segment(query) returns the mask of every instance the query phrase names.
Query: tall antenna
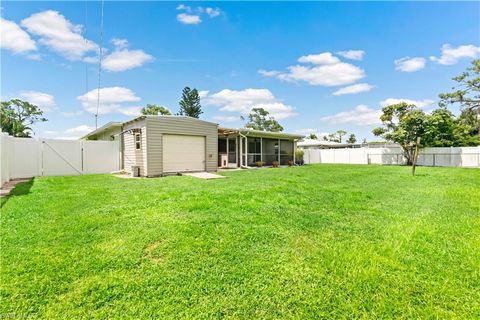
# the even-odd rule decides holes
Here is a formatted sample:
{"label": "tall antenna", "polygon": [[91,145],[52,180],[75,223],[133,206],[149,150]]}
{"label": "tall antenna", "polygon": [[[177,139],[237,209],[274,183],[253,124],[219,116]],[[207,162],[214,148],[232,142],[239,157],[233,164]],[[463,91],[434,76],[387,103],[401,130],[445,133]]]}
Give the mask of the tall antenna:
{"label": "tall antenna", "polygon": [[[85,38],[85,47],[88,48],[87,32],[88,18],[88,0],[85,0],[85,22],[84,26],[85,26],[84,32]],[[88,71],[88,62],[85,61],[85,93],[88,93],[89,86]]]}
{"label": "tall antenna", "polygon": [[102,62],[103,46],[103,36],[104,14],[104,0],[101,0],[101,15],[100,36],[100,40],[99,55],[98,74],[98,78],[97,99],[97,104],[95,118],[95,127],[97,130],[98,126],[98,116],[100,100],[100,96],[101,76],[101,66]]}

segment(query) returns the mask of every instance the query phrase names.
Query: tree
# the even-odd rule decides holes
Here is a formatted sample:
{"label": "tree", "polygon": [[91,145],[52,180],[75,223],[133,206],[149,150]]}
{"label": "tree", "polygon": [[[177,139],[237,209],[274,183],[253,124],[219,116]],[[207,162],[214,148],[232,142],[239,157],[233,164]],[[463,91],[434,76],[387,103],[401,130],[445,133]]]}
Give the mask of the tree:
{"label": "tree", "polygon": [[43,112],[39,107],[28,102],[17,99],[11,99],[13,100],[1,102],[0,114],[1,130],[15,137],[30,137],[30,135],[33,131],[32,127],[35,123],[47,121],[47,119],[42,116]]}
{"label": "tree", "polygon": [[422,143],[424,146],[435,147],[448,147],[452,146],[457,145],[455,134],[455,129],[457,125],[457,121],[452,113],[445,107],[440,108],[432,111],[431,115],[426,115],[425,120],[425,132]]}
{"label": "tree", "polygon": [[269,112],[262,108],[253,108],[248,116],[248,121],[245,125],[246,128],[250,128],[255,130],[275,132],[279,132],[283,131],[283,127],[271,116],[269,116]]}
{"label": "tree", "polygon": [[468,68],[460,75],[452,79],[459,84],[451,89],[454,91],[450,93],[441,93],[439,96],[441,100],[439,105],[443,107],[452,104],[459,104],[462,110],[462,114],[465,110],[464,116],[468,116],[471,120],[471,124],[473,124],[471,134],[480,136],[480,59],[474,59],[472,62],[472,66]]}
{"label": "tree", "polygon": [[189,87],[185,87],[182,92],[182,98],[180,102],[179,101],[180,109],[177,115],[182,115],[191,117],[195,118],[199,118],[199,117],[203,112],[201,109],[200,98],[197,89],[190,89]]}
{"label": "tree", "polygon": [[425,135],[425,127],[426,117],[425,113],[414,105],[401,102],[402,103],[387,106],[382,109],[383,114],[381,115],[380,120],[382,121],[383,127],[376,128],[372,131],[374,135],[383,137],[385,140],[397,143],[402,147],[404,155],[407,160],[407,164],[415,164],[418,148],[422,147],[421,142]]}
{"label": "tree", "polygon": [[351,135],[350,133],[350,135],[346,142],[350,144],[354,144],[357,140],[355,136],[356,135],[352,133]]}
{"label": "tree", "polygon": [[[458,124],[459,126],[463,126],[464,129],[468,130],[468,134],[478,139],[475,140],[480,140],[480,117],[477,111],[474,110],[469,108],[464,108],[461,112],[458,118]],[[470,145],[472,144],[467,144]]]}
{"label": "tree", "polygon": [[332,133],[328,135],[327,141],[335,142],[339,142],[338,137],[335,133]]}
{"label": "tree", "polygon": [[308,136],[309,139],[316,140],[318,139],[316,134],[312,133],[311,132]]}
{"label": "tree", "polygon": [[366,138],[364,138],[362,142],[362,144],[367,144],[368,143]]}
{"label": "tree", "polygon": [[338,137],[338,142],[341,143],[342,141],[342,137],[348,133],[344,130],[338,130],[336,133],[336,134]]}
{"label": "tree", "polygon": [[147,106],[142,108],[141,110],[141,114],[146,115],[171,115],[171,112],[165,107],[154,104],[147,104]]}

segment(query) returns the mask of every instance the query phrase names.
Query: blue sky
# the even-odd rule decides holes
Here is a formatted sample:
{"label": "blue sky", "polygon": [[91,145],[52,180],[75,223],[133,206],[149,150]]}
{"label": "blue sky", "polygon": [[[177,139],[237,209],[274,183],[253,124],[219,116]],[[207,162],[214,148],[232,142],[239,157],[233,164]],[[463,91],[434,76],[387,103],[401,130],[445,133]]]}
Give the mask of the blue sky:
{"label": "blue sky", "polygon": [[[427,110],[435,106],[438,93],[448,91],[453,85],[451,78],[463,71],[474,57],[480,56],[480,10],[477,2],[169,2],[104,2],[103,58],[101,85],[99,126],[109,121],[130,120],[147,102],[163,105],[176,113],[182,89],[185,85],[201,90],[204,113],[201,117],[231,127],[243,126],[239,117],[254,106],[261,106],[272,112],[289,133],[332,132],[343,128],[360,138],[374,139],[370,131],[375,127],[381,106],[403,99],[410,99]],[[35,127],[35,136],[73,138],[83,135],[93,128],[97,102],[98,49],[100,42],[100,2],[87,2],[87,20],[84,2],[2,2],[1,100],[17,97],[36,103],[43,108],[49,121]]]}

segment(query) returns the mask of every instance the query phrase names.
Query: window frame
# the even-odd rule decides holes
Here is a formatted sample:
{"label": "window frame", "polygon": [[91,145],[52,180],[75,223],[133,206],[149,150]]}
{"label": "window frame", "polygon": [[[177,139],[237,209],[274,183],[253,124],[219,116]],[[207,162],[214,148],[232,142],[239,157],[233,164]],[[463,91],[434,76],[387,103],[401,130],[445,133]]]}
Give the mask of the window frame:
{"label": "window frame", "polygon": [[136,132],[135,134],[134,132],[134,140],[135,150],[141,150],[142,148],[142,143],[141,134],[140,132]]}

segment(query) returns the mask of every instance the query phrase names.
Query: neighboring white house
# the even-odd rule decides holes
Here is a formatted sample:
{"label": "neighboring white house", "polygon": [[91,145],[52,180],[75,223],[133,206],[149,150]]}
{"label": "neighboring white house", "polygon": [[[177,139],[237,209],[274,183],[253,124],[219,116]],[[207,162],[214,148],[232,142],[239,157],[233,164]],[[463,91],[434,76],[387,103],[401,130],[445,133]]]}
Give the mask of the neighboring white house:
{"label": "neighboring white house", "polygon": [[86,135],[81,139],[90,140],[120,140],[122,165],[125,171],[130,172],[134,166],[140,167],[140,176],[158,176],[180,172],[207,171],[215,171],[220,167],[234,167],[255,166],[256,162],[260,161],[267,165],[277,160],[280,164],[287,164],[289,160],[294,160],[295,155],[296,141],[304,136],[292,134],[267,132],[247,129],[218,128],[218,124],[194,118],[182,116],[148,116],[138,117],[124,123],[110,122]]}

